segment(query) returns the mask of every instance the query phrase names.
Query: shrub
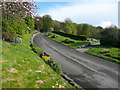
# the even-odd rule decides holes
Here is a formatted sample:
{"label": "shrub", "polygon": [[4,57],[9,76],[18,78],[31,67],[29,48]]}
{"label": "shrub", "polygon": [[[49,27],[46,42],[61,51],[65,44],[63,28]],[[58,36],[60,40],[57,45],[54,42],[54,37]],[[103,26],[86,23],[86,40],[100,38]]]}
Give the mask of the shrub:
{"label": "shrub", "polygon": [[42,50],[35,44],[33,43],[30,45],[32,49],[35,53],[37,53],[41,58],[43,54]]}
{"label": "shrub", "polygon": [[56,38],[58,36],[54,35],[52,36],[50,37],[52,38]]}
{"label": "shrub", "polygon": [[110,26],[112,27],[105,28],[101,33],[100,41],[101,45],[107,45],[116,47],[120,47],[119,43],[120,45],[120,29],[115,26]]}
{"label": "shrub", "polygon": [[110,57],[110,53],[109,49],[105,49],[100,52],[105,56],[106,56]]}
{"label": "shrub", "polygon": [[105,49],[100,52],[102,53],[110,53],[109,49]]}
{"label": "shrub", "polygon": [[35,46],[31,48],[33,49],[33,51],[37,53],[37,52],[41,51],[39,47]]}
{"label": "shrub", "polygon": [[62,72],[62,70],[59,66],[57,62],[56,64],[54,60],[49,60],[48,59],[47,64],[49,64],[52,69],[59,74],[63,73]]}
{"label": "shrub", "polygon": [[72,41],[68,39],[66,39],[63,41],[62,42],[69,44],[71,43],[75,43],[75,41]]}
{"label": "shrub", "polygon": [[46,36],[50,36],[52,34],[50,33],[46,33]]}

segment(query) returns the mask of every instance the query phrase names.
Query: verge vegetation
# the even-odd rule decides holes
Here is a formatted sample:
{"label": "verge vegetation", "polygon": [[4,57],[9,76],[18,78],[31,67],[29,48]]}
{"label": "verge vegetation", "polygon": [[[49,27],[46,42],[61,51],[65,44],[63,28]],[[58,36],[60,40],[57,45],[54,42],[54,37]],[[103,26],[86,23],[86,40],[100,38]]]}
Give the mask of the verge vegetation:
{"label": "verge vegetation", "polygon": [[50,66],[46,64],[45,63],[38,55],[31,50],[30,44],[29,40],[30,40],[31,35],[25,35],[25,40],[24,38],[23,43],[18,44],[10,43],[4,41],[0,41],[2,42],[2,57],[0,57],[2,65],[2,73],[0,74],[4,75],[2,77],[2,87],[5,88],[39,88],[73,88],[73,87],[69,85],[66,81],[50,68]]}
{"label": "verge vegetation", "polygon": [[86,52],[86,53],[94,55],[105,59],[110,60],[115,62],[120,63],[120,48],[108,46],[99,46],[91,48],[87,51]]}
{"label": "verge vegetation", "polygon": [[87,41],[84,41],[71,39],[67,37],[62,36],[55,33],[48,33],[47,36],[58,42],[63,44],[72,48],[77,48],[82,45],[87,43]]}

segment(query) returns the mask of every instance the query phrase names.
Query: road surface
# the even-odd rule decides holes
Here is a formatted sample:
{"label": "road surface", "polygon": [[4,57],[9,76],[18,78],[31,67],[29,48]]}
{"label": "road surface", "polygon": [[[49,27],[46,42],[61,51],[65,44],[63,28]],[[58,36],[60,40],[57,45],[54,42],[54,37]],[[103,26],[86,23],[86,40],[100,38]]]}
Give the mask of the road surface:
{"label": "road surface", "polygon": [[54,41],[47,37],[43,34],[37,34],[39,35],[35,36],[33,41],[45,52],[50,55],[52,59],[59,63],[59,64],[63,70],[63,72],[73,79],[75,82],[81,86],[86,89],[93,88],[95,88],[95,90],[104,90],[104,88],[116,90],[118,90],[119,84],[118,86],[119,73],[118,75],[119,69],[118,71],[119,65],[119,64],[102,59],[91,55],[85,54],[87,53],[80,52],[74,49],[68,47],[55,41]]}

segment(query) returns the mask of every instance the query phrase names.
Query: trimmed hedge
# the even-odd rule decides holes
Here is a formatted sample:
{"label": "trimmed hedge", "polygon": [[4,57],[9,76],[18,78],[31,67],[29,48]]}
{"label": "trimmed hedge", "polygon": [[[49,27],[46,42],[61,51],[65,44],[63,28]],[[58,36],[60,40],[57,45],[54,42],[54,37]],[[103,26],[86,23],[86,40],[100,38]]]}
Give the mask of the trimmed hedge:
{"label": "trimmed hedge", "polygon": [[110,45],[111,46],[120,48],[120,41],[110,40],[106,39],[108,40],[104,39],[101,39],[100,42],[101,45]]}
{"label": "trimmed hedge", "polygon": [[87,40],[87,37],[83,35],[81,36],[76,35],[68,34],[61,32],[53,31],[53,33],[55,33],[65,37],[68,37],[72,39],[79,40]]}

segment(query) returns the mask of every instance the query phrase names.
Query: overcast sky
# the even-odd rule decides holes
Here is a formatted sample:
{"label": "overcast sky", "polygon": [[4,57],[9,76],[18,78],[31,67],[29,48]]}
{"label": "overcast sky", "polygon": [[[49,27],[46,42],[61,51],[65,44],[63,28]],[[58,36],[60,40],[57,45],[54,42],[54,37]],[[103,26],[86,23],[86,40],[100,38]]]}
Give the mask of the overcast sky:
{"label": "overcast sky", "polygon": [[117,26],[118,24],[118,1],[120,0],[44,0],[44,2],[41,0],[37,0],[36,4],[38,5],[37,13],[40,17],[41,16],[48,14],[51,15],[51,16],[53,20],[64,21],[66,17],[67,18],[70,18],[73,22],[81,24],[79,23],[86,23],[96,26],[100,26],[104,27],[109,26],[112,24]]}

